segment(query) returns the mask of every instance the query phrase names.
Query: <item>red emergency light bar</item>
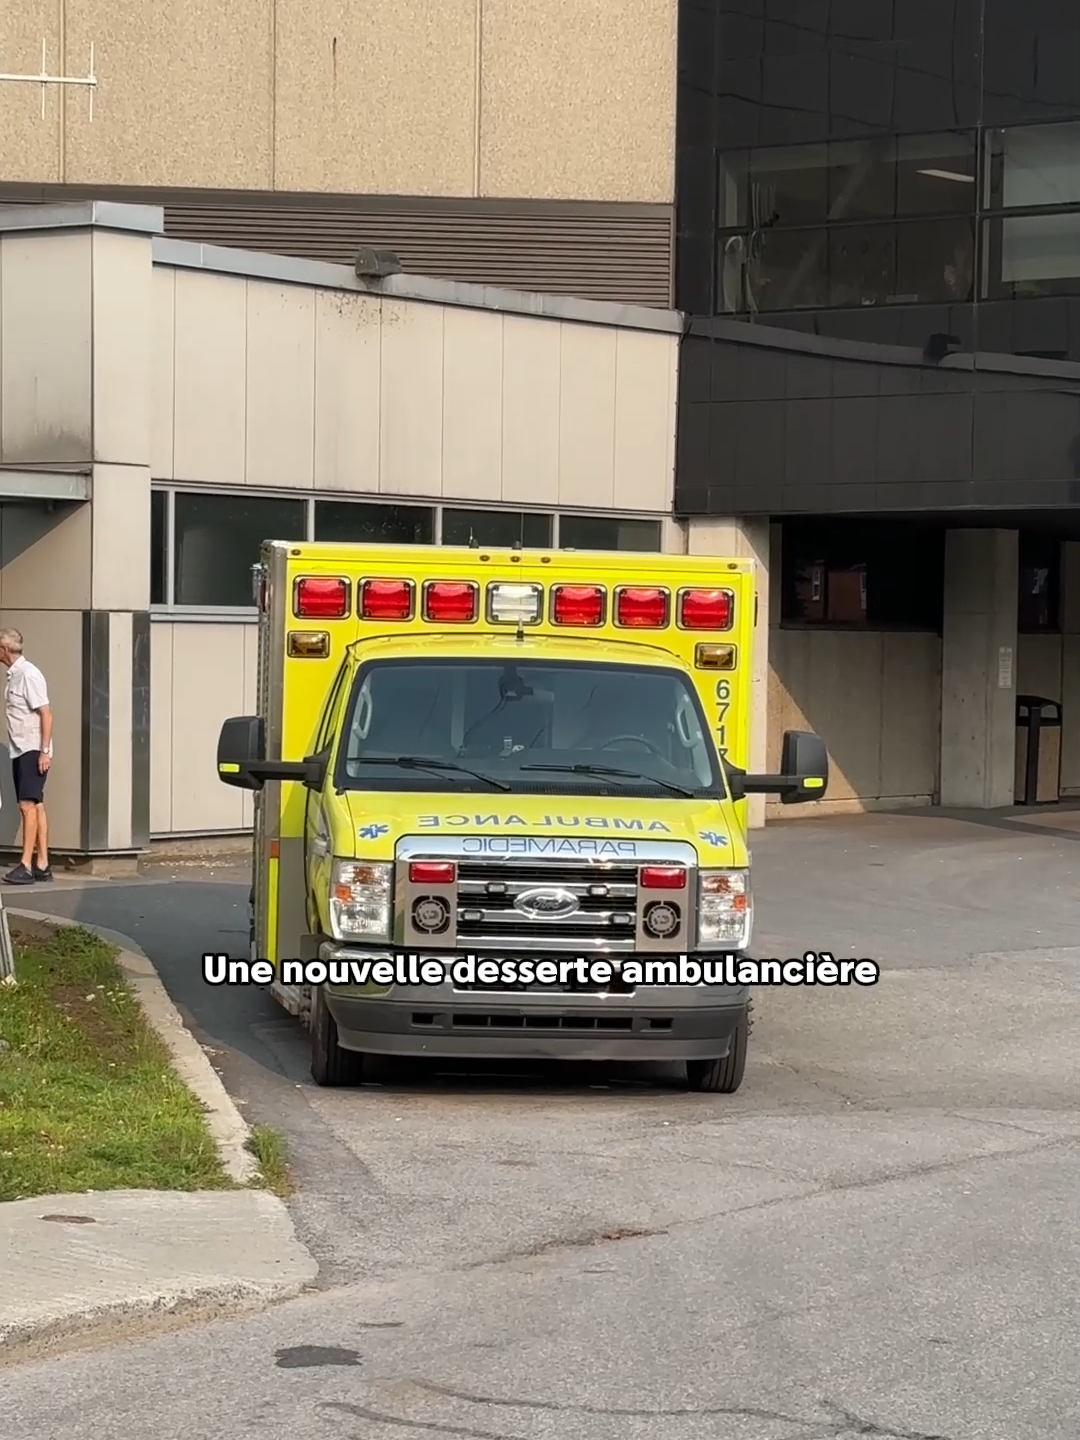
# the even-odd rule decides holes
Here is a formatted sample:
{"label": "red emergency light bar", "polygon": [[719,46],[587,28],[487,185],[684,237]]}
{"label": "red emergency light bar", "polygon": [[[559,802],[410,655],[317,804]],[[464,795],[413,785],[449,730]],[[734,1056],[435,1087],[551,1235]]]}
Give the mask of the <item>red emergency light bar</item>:
{"label": "red emergency light bar", "polygon": [[684,589],[679,592],[677,608],[677,622],[680,628],[724,631],[731,628],[734,608],[734,594],[728,590],[717,588],[713,589]]}
{"label": "red emergency light bar", "polygon": [[617,625],[626,628],[662,628],[668,623],[670,599],[668,591],[662,588],[625,586],[615,589],[615,620]]}
{"label": "red emergency light bar", "polygon": [[454,863],[438,862],[412,862],[409,866],[409,879],[411,884],[430,884],[437,885],[454,883],[456,876],[456,867]]}
{"label": "red emergency light bar", "polygon": [[344,618],[349,612],[350,584],[348,580],[337,577],[302,576],[295,581],[293,595],[293,610],[296,617],[306,619],[331,619]]}
{"label": "red emergency light bar", "polygon": [[672,866],[644,866],[639,873],[639,880],[642,888],[651,889],[685,889],[687,882],[687,872],[684,867]]}
{"label": "red emergency light bar", "polygon": [[602,626],[605,616],[605,592],[601,586],[575,585],[557,585],[552,588],[551,620],[554,624],[587,627]]}
{"label": "red emergency light bar", "polygon": [[423,588],[423,616],[425,620],[443,623],[469,623],[476,621],[479,611],[479,586],[474,582],[428,581]]}
{"label": "red emergency light bar", "polygon": [[411,580],[369,579],[362,582],[360,600],[360,617],[364,619],[408,621],[413,618],[415,599],[414,586]]}

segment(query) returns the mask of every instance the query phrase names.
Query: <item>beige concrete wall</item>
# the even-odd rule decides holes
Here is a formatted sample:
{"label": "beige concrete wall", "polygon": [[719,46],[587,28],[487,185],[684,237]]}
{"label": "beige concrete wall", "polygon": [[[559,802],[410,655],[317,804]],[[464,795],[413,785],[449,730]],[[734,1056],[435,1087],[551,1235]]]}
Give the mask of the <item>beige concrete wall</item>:
{"label": "beige concrete wall", "polygon": [[827,800],[810,806],[786,806],[770,803],[766,814],[775,818],[931,803],[938,786],[941,678],[941,640],[936,635],[917,633],[864,633],[774,629],[771,636],[768,769],[778,770],[784,729],[811,729],[827,742],[830,760],[830,779]]}
{"label": "beige concrete wall", "polygon": [[233,0],[232,4],[132,5],[124,0],[21,0],[0,10],[0,57],[7,72],[39,73],[44,38],[52,74],[85,75],[92,42],[98,79],[91,124],[86,88],[51,87],[42,121],[39,88],[6,85],[0,115],[0,144],[7,180],[472,197],[478,196],[670,203],[673,197],[676,0],[444,0],[438,5],[406,6],[387,0],[344,6],[334,0]]}
{"label": "beige concrete wall", "polygon": [[[163,266],[154,267],[151,307],[153,326],[151,465],[153,479],[447,499],[467,503],[506,503],[662,513],[669,508],[673,477],[678,338],[668,335],[295,286]],[[215,781],[214,762],[220,720],[254,706],[255,629],[248,624],[155,621],[152,627],[151,833],[158,834],[240,829],[250,824],[250,802]],[[206,701],[196,713],[190,697],[197,691]]]}
{"label": "beige concrete wall", "polygon": [[[155,621],[151,628],[151,834],[159,835],[248,829],[253,824],[251,797],[220,784],[216,777],[216,751],[221,722],[231,715],[254,714],[257,666],[256,625]],[[196,689],[203,701],[192,702]]]}
{"label": "beige concrete wall", "polygon": [[[149,235],[135,230],[111,231],[86,227],[32,232],[9,229],[0,236],[0,461],[29,469],[72,465],[89,473],[92,504],[4,503],[0,507],[0,621],[23,630],[28,652],[48,678],[54,708],[56,759],[49,786],[50,838],[55,849],[130,849],[135,826],[142,828],[146,775],[140,759],[136,614],[149,605],[150,417],[152,250]],[[11,843],[16,822],[6,770],[0,772],[0,843]],[[85,731],[86,696],[96,696],[94,726]],[[92,796],[93,824],[81,813],[83,796]],[[3,107],[0,134],[19,107]],[[12,69],[10,52],[0,52],[5,65]]]}
{"label": "beige concrete wall", "polygon": [[[83,700],[82,689],[83,618],[81,611],[19,607],[5,600],[0,586],[0,616],[4,625],[18,628],[24,635],[27,657],[40,667],[45,675],[54,718],[54,760],[47,787],[50,844],[55,850],[80,847]],[[20,826],[5,736],[0,761],[0,845],[9,846],[16,844]],[[7,508],[0,506],[0,544],[7,526]]]}
{"label": "beige concrete wall", "polygon": [[374,494],[663,512],[669,508],[674,462],[674,421],[678,340],[676,336],[325,290],[159,266],[153,276],[154,327],[152,471],[157,480],[334,490]]}
{"label": "beige concrete wall", "polygon": [[[93,241],[90,232],[15,233],[0,236],[0,354],[3,368],[0,383],[0,459],[6,464],[38,464],[84,462],[91,458],[93,365],[92,360],[92,289]],[[5,92],[0,117],[11,102]]]}

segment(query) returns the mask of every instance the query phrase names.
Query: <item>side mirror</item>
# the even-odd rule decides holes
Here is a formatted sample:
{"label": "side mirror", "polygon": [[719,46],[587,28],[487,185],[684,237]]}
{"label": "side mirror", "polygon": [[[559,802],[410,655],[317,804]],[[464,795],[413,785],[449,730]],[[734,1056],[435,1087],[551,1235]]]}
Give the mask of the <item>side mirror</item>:
{"label": "side mirror", "polygon": [[814,732],[787,731],[784,735],[782,744],[781,771],[785,781],[791,782],[780,792],[781,804],[805,803],[823,798],[827,790],[829,769],[827,748],[823,740]]}
{"label": "side mirror", "polygon": [[825,798],[828,784],[828,754],[824,741],[814,732],[786,731],[783,738],[780,774],[753,775],[729,768],[728,779],[733,799],[738,800],[755,793],[778,794],[783,804],[807,803]]}
{"label": "side mirror", "polygon": [[220,731],[217,754],[217,770],[220,781],[230,786],[250,791],[259,791],[267,781],[293,781],[314,789],[320,789],[325,778],[326,756],[309,757],[297,762],[265,760],[265,729],[262,717],[232,717],[224,722]]}

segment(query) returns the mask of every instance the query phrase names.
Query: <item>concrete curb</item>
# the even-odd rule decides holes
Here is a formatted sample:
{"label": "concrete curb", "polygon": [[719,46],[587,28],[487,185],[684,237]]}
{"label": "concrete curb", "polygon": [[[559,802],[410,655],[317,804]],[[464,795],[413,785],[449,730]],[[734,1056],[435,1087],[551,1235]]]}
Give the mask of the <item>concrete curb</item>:
{"label": "concrete curb", "polygon": [[142,1340],[187,1324],[257,1312],[310,1291],[317,1280],[318,1264],[299,1240],[285,1204],[263,1189],[207,1192],[114,1191],[46,1196],[0,1206],[0,1367],[60,1351],[130,1338]]}
{"label": "concrete curb", "polygon": [[204,1108],[207,1124],[226,1172],[233,1181],[244,1186],[261,1177],[257,1160],[248,1148],[250,1130],[196,1038],[189,1032],[147,955],[128,937],[105,928],[57,916],[4,907],[10,920],[16,920],[21,930],[47,940],[56,928],[83,928],[119,949],[118,964],[138,1000],[147,1022],[170,1052],[176,1071]]}

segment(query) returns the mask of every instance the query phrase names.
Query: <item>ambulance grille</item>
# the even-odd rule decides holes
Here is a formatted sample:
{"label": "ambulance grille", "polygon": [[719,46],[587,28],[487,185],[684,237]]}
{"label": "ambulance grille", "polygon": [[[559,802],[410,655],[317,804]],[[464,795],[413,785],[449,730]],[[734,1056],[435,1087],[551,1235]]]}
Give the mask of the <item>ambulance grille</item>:
{"label": "ambulance grille", "polygon": [[[637,927],[638,879],[636,868],[591,861],[549,863],[502,861],[497,862],[465,861],[458,863],[457,944],[479,943],[492,946],[513,941],[536,941],[537,953],[548,948],[633,949]],[[577,900],[577,908],[570,916],[529,916],[514,907],[520,895],[536,887],[564,889]]]}

